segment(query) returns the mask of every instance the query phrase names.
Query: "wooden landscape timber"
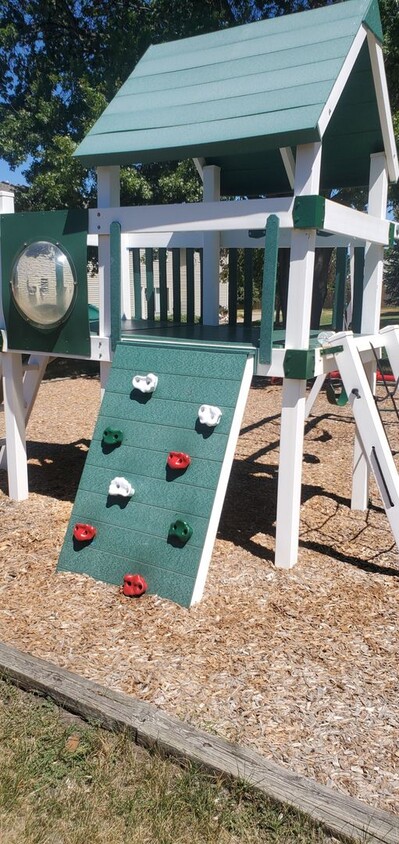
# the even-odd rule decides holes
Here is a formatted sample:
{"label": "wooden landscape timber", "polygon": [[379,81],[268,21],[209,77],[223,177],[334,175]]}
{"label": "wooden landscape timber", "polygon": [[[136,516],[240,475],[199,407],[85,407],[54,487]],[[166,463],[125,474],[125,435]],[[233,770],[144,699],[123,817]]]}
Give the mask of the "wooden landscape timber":
{"label": "wooden landscape timber", "polygon": [[399,840],[399,819],[396,815],[370,807],[355,798],[346,796],[295,773],[249,749],[204,732],[177,718],[165,714],[156,707],[121,693],[113,691],[44,660],[25,654],[10,646],[0,643],[0,674],[25,690],[47,696],[66,709],[109,730],[126,731],[138,745],[156,748],[177,760],[186,760],[222,775],[241,779],[273,800],[291,805],[305,813],[333,833],[367,844],[396,844]]}

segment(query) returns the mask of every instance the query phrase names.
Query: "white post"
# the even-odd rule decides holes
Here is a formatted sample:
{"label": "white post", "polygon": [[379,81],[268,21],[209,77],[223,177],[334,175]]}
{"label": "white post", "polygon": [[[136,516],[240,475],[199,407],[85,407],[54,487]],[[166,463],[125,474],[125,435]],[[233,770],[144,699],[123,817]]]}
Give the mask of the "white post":
{"label": "white post", "polygon": [[7,352],[2,354],[2,359],[4,394],[4,405],[7,451],[8,489],[10,498],[19,501],[28,499],[28,481],[25,428],[25,408],[23,392],[23,378],[22,355],[14,352]]}
{"label": "white post", "polygon": [[[110,238],[109,233],[99,233],[98,242],[98,261],[99,269],[98,273],[99,283],[99,337],[110,337],[111,331],[110,286]],[[120,207],[120,166],[97,167],[97,208]],[[110,362],[100,362],[100,377],[102,391],[105,387],[110,367]]]}
{"label": "white post", "polygon": [[12,191],[0,190],[0,214],[14,213],[14,194]]}
{"label": "white post", "polygon": [[[2,190],[0,193],[0,214],[5,214],[14,213],[14,193],[9,191]],[[2,295],[0,295],[0,328],[4,329],[5,327],[2,299]],[[0,290],[2,290],[1,271],[1,261],[0,264]],[[0,373],[1,376],[1,370]]]}
{"label": "white post", "polygon": [[[220,234],[217,230],[213,232],[205,232],[203,238],[203,325],[219,325],[219,277],[220,255]],[[220,168],[213,165],[203,166],[203,200],[207,202],[220,200]]]}
{"label": "white post", "polygon": [[[6,433],[8,484],[10,498],[20,501],[28,498],[28,478],[26,448],[25,419],[25,404],[23,392],[23,377],[22,358],[21,354],[10,352],[2,352],[1,357],[1,367],[3,378],[5,427]],[[0,214],[14,213],[14,194],[10,191],[0,191]],[[4,315],[2,305],[2,296],[0,296],[0,327],[5,328]],[[2,283],[0,271],[0,287]],[[0,451],[5,453],[5,448]]]}
{"label": "white post", "polygon": [[[378,333],[380,326],[380,318],[383,276],[384,246],[368,242],[365,251],[364,279],[361,334],[373,334]],[[388,186],[387,164],[384,152],[371,155],[370,168],[368,207],[368,213],[385,220],[386,214]],[[368,464],[363,454],[357,434],[355,435],[351,509],[363,511],[367,509],[369,496],[369,471]],[[373,392],[375,387],[376,364],[372,363],[365,366],[367,376]]]}
{"label": "white post", "polygon": [[[277,567],[290,568],[297,562],[299,530],[304,428],[306,413],[306,380],[284,379],[283,386],[280,443],[276,532],[276,546],[275,563]],[[309,347],[309,338],[316,235],[316,230],[293,230],[291,238],[291,252],[287,312],[286,348],[305,349]],[[296,159],[294,195],[299,196],[318,194],[319,190],[321,155],[321,142],[298,146]]]}

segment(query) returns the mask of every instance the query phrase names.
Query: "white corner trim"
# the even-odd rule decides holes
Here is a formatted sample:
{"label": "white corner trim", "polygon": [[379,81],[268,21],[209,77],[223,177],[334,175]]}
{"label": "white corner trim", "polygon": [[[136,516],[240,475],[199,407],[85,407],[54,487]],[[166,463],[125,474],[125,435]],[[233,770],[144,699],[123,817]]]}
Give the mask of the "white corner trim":
{"label": "white corner trim", "polygon": [[399,166],[388,91],[383,56],[382,47],[371,32],[367,32],[367,37],[374,82],[383,138],[387,161],[388,173],[391,181],[396,182],[399,177]]}
{"label": "white corner trim", "polygon": [[222,465],[204,545],[191,600],[190,606],[201,600],[211,559],[213,549],[225,496],[242,420],[251,383],[254,369],[254,362],[252,357],[247,357],[240,389],[228,438],[225,454]]}
{"label": "white corner trim", "polygon": [[199,157],[193,157],[193,162],[198,173],[201,179],[202,182],[203,180],[203,169],[206,164],[206,162],[205,158]]}
{"label": "white corner trim", "polygon": [[283,147],[279,149],[283,163],[289,183],[291,189],[295,188],[294,187],[295,173],[295,160],[292,151],[291,147]]}
{"label": "white corner trim", "polygon": [[347,82],[361,48],[367,36],[367,29],[362,25],[359,29],[356,35],[336,80],[318,121],[318,126],[321,138],[323,137],[332,116]]}

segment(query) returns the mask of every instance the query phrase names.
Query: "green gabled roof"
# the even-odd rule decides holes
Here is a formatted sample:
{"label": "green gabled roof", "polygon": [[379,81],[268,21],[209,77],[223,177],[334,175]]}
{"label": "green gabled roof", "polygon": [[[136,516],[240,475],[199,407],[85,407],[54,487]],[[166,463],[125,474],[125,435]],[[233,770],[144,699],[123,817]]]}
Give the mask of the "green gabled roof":
{"label": "green gabled roof", "polygon": [[[381,24],[376,0],[348,0],[342,3],[150,47],[123,86],[75,152],[85,165],[129,164],[197,157],[220,166],[222,192],[228,194],[252,194],[281,192],[290,188],[278,149],[321,139],[318,122],[362,24],[381,40]],[[384,147],[368,50],[365,42],[325,134],[326,152],[323,156],[323,181],[325,187],[368,183],[369,153],[381,151]]]}

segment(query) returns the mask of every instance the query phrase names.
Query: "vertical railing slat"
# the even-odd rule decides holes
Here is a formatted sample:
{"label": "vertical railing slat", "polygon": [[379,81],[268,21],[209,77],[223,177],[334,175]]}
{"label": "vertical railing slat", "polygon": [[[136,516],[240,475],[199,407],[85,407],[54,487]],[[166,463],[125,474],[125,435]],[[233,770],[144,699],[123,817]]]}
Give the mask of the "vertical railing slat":
{"label": "vertical railing slat", "polygon": [[111,348],[114,352],[117,344],[121,338],[121,227],[119,222],[113,221],[110,227],[110,269],[111,291],[110,313],[111,319]]}
{"label": "vertical railing slat", "polygon": [[133,254],[133,279],[134,301],[134,319],[142,319],[142,298],[141,279],[140,248],[133,248],[132,252]]}
{"label": "vertical railing slat", "polygon": [[159,259],[159,276],[160,298],[160,320],[166,322],[167,320],[167,305],[168,307],[167,298],[167,250],[163,248],[160,248],[158,253]]}
{"label": "vertical railing slat", "polygon": [[199,309],[199,317],[201,324],[203,317],[203,291],[204,287],[203,282],[203,248],[199,249],[200,273],[200,286]]}
{"label": "vertical railing slat", "polygon": [[154,270],[153,265],[154,257],[152,248],[147,248],[145,251],[146,273],[146,287],[147,309],[147,318],[153,321],[155,318],[155,302],[154,279]]}
{"label": "vertical railing slat", "polygon": [[186,290],[187,312],[187,323],[194,324],[195,318],[194,280],[194,249],[190,248],[186,248]]}
{"label": "vertical railing slat", "polygon": [[237,295],[238,255],[237,249],[230,247],[228,261],[228,282],[229,286],[228,293],[228,319],[230,325],[237,325]]}
{"label": "vertical railing slat", "polygon": [[173,287],[173,318],[175,322],[181,322],[181,284],[180,261],[180,249],[174,248],[172,251],[172,265]]}
{"label": "vertical railing slat", "polygon": [[270,215],[266,222],[263,278],[261,308],[261,321],[259,355],[259,359],[260,363],[270,364],[272,360],[273,334],[276,288],[279,241],[279,218],[275,215]]}
{"label": "vertical railing slat", "polygon": [[245,249],[244,252],[244,324],[247,326],[252,324],[253,289],[253,253],[252,249]]}

